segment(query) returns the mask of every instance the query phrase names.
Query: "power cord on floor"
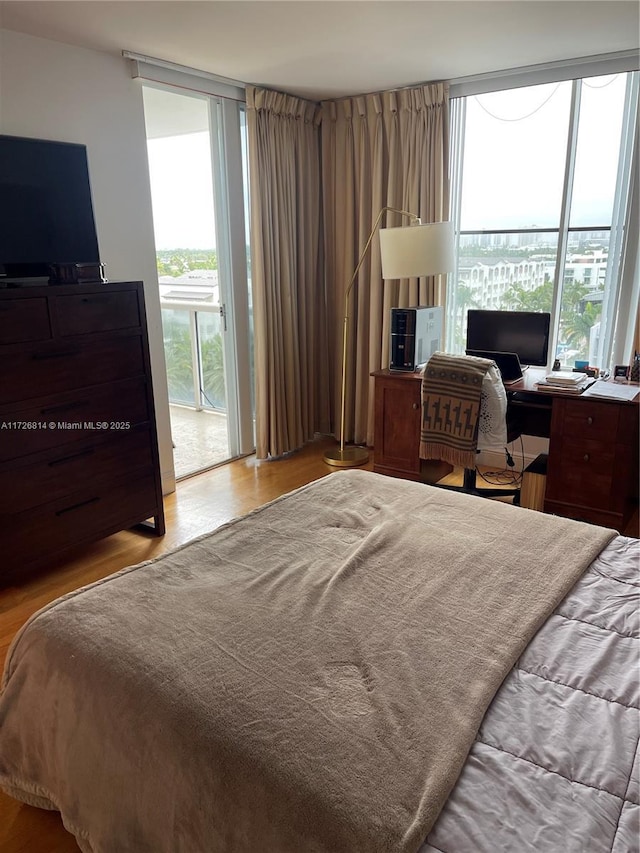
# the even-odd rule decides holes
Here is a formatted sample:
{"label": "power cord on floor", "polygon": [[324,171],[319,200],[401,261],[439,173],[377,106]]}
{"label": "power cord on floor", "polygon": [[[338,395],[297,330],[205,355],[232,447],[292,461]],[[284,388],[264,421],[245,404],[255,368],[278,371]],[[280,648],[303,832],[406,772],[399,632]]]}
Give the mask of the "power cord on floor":
{"label": "power cord on floor", "polygon": [[520,471],[515,470],[515,461],[511,452],[507,447],[504,448],[507,467],[501,470],[481,472],[476,465],[476,474],[485,482],[490,485],[499,486],[507,486],[520,487],[522,482],[522,470],[524,467],[524,449],[522,436],[520,436],[520,445],[521,467]]}

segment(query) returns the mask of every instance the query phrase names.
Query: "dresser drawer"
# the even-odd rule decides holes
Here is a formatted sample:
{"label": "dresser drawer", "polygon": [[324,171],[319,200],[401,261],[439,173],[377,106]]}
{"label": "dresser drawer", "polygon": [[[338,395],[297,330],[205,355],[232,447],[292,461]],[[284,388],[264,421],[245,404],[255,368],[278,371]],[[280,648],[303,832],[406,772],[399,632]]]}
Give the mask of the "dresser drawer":
{"label": "dresser drawer", "polygon": [[130,335],[89,342],[64,344],[50,341],[47,345],[34,346],[23,351],[14,351],[3,353],[0,368],[2,372],[2,398],[5,403],[34,399],[74,389],[122,379],[142,374],[144,370],[143,343],[140,335]]}
{"label": "dresser drawer", "polygon": [[92,436],[102,439],[104,430],[110,433],[119,429],[127,429],[114,424],[129,423],[131,428],[150,421],[146,379],[142,376],[107,385],[94,386],[35,401],[25,408],[23,403],[0,408],[0,462],[40,452]]}
{"label": "dresser drawer", "polygon": [[102,487],[124,478],[133,478],[152,469],[153,462],[150,431],[145,427],[126,431],[104,434],[98,439],[93,435],[87,439],[68,443],[44,454],[37,454],[7,463],[0,468],[0,513],[17,513],[66,496],[82,490],[89,484],[93,487]]}
{"label": "dresser drawer", "polygon": [[54,297],[58,332],[62,337],[139,327],[141,322],[138,300],[136,289],[124,291],[107,291],[94,293],[65,295]]}
{"label": "dresser drawer", "polygon": [[562,432],[565,437],[569,437],[575,441],[580,442],[584,439],[596,440],[609,443],[615,440],[621,407],[604,402],[593,401],[588,399],[572,400],[567,399],[562,401],[564,408],[562,423]]}
{"label": "dresser drawer", "polygon": [[563,437],[554,455],[554,465],[548,468],[545,498],[583,506],[600,507],[607,507],[614,481],[616,453],[614,445],[594,440],[580,439],[573,441],[568,437]]}
{"label": "dresser drawer", "polygon": [[568,504],[558,501],[550,501],[545,498],[544,508],[544,512],[548,514],[558,515],[567,518],[611,528],[622,532],[625,524],[625,516],[621,513],[617,513],[604,509]]}
{"label": "dresser drawer", "polygon": [[33,564],[46,564],[48,555],[57,555],[72,546],[85,543],[134,525],[160,512],[157,501],[153,474],[143,478],[128,478],[115,485],[103,487],[89,483],[82,489],[66,497],[43,505],[34,510],[28,510],[8,516],[0,516],[0,532],[2,544],[2,568],[9,574]]}
{"label": "dresser drawer", "polygon": [[27,342],[46,340],[51,337],[51,333],[47,300],[43,298],[0,298],[0,345]]}

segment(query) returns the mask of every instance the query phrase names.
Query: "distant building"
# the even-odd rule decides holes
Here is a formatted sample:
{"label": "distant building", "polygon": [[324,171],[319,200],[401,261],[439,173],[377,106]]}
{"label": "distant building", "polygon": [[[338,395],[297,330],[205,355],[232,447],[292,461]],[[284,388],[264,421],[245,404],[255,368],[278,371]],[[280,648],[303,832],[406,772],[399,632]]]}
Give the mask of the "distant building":
{"label": "distant building", "polygon": [[[555,253],[542,253],[538,251],[528,257],[510,256],[507,251],[503,257],[478,256],[474,257],[458,257],[458,284],[469,287],[471,301],[480,307],[488,309],[504,309],[509,307],[505,302],[504,295],[516,284],[528,293],[543,285],[546,280],[554,280],[556,260]],[[608,255],[606,249],[598,248],[589,253],[567,255],[563,280],[565,285],[576,283],[589,288],[590,294],[582,301],[601,302],[605,281]]]}
{"label": "distant building", "polygon": [[584,285],[596,291],[604,291],[608,256],[607,250],[599,248],[588,254],[572,254],[568,256],[564,276],[565,283],[576,282]]}
{"label": "distant building", "polygon": [[164,275],[159,277],[160,295],[163,301],[171,301],[207,303],[217,305],[219,304],[218,270],[208,269],[190,270],[177,277]]}
{"label": "distant building", "polygon": [[467,286],[471,293],[471,299],[475,304],[488,309],[499,309],[504,307],[504,296],[516,283],[526,291],[531,291],[544,284],[546,275],[553,274],[553,263],[543,257],[533,258],[511,257],[496,258],[480,257],[460,257],[458,268],[458,283]]}

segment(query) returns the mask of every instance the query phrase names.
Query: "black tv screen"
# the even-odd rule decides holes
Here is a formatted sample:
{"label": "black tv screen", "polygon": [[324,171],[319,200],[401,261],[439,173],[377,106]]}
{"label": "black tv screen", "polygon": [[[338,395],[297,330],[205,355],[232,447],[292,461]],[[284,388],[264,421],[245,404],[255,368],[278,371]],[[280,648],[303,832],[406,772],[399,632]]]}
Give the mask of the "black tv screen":
{"label": "black tv screen", "polygon": [[494,352],[507,352],[516,353],[522,365],[546,366],[548,359],[550,320],[550,314],[542,312],[505,311],[470,309],[467,313],[467,337],[466,346],[467,350]]}
{"label": "black tv screen", "polygon": [[86,148],[81,144],[0,135],[0,275],[17,278],[26,277],[49,276],[49,264],[99,263],[99,251],[92,204]]}

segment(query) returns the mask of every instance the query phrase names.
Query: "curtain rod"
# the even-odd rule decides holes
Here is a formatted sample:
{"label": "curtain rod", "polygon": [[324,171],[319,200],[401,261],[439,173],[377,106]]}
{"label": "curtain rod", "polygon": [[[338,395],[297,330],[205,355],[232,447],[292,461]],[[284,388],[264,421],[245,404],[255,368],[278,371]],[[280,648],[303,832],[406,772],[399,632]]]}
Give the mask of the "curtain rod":
{"label": "curtain rod", "polygon": [[571,68],[586,65],[631,60],[629,70],[638,70],[640,55],[637,49],[601,54],[583,56],[537,64],[504,69],[456,78],[449,80],[450,85],[455,85],[478,82],[488,79],[565,68]]}
{"label": "curtain rod", "polygon": [[[245,90],[249,86],[264,89],[288,96],[306,100],[319,106],[320,102],[307,98],[303,98],[290,92],[267,85],[237,80],[187,66],[125,50],[121,50],[123,58],[164,69],[168,71],[200,78],[216,83]],[[154,82],[167,83],[162,80],[151,81]],[[201,90],[206,94],[206,90]]]}
{"label": "curtain rod", "polygon": [[216,82],[244,89],[248,84],[244,82],[187,66],[186,66],[157,58],[122,50],[122,57],[129,59],[181,73],[204,78]]}
{"label": "curtain rod", "polygon": [[619,63],[625,66],[625,70],[638,70],[640,66],[640,55],[637,49],[572,58],[531,65],[485,72],[479,74],[447,79],[427,80],[383,90],[377,90],[331,98],[323,98],[322,101],[340,101],[352,98],[373,95],[382,95],[389,92],[399,92],[440,83],[446,83],[452,88],[465,86],[500,79],[569,68],[609,63]]}
{"label": "curtain rod", "polygon": [[469,86],[474,90],[479,83],[511,78],[516,79],[528,75],[550,73],[557,70],[609,64],[618,64],[620,70],[637,70],[640,66],[640,55],[637,49],[554,61],[539,64],[499,70],[455,78],[424,81],[391,88],[341,96],[316,99],[303,97],[265,84],[248,83],[157,58],[122,50],[122,57],[177,72],[188,74],[238,88],[244,89],[251,85],[299,98],[318,105],[324,101],[337,102],[354,98],[410,90],[423,86],[444,83],[449,85],[451,98],[467,93]]}

